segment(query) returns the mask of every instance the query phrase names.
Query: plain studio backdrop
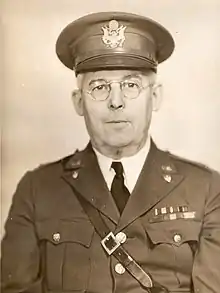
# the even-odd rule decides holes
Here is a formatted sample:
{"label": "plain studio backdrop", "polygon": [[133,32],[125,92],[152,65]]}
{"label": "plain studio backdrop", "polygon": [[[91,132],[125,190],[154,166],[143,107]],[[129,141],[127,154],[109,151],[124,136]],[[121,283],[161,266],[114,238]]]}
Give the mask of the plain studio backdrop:
{"label": "plain studio backdrop", "polygon": [[119,0],[105,1],[95,0],[91,1],[85,0],[6,0],[1,2],[2,22],[1,32],[3,36],[1,43],[1,70],[3,67],[3,98],[2,173],[2,228],[5,221],[14,191],[18,182],[25,172],[36,167],[40,164],[57,160],[62,157],[73,153],[76,148],[82,148],[88,142],[88,136],[85,129],[83,119],[75,114],[71,101],[71,92],[75,86],[74,73],[63,66],[55,55],[55,42],[60,32],[69,22],[88,13],[103,11],[123,11],[141,14],[162,23],[174,36],[176,48],[172,57],[159,67],[160,78],[164,86],[164,99],[161,110],[153,116],[151,133],[156,143],[160,148],[169,150],[178,155],[200,162],[220,171],[220,60],[219,56],[220,48],[220,0],[190,0],[186,1],[168,0]]}

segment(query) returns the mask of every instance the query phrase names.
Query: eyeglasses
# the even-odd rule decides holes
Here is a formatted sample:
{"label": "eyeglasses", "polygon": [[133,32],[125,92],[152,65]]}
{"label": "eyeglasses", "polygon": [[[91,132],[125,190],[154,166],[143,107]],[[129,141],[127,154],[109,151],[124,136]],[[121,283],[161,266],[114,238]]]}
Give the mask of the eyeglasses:
{"label": "eyeglasses", "polygon": [[102,80],[100,81],[96,81],[91,89],[92,90],[86,91],[86,92],[91,95],[92,99],[96,100],[97,101],[102,101],[106,100],[109,96],[111,91],[111,84],[116,83],[120,84],[120,89],[124,97],[128,99],[135,99],[140,95],[141,91],[151,86],[153,84],[149,84],[146,86],[144,86],[136,81],[130,80],[117,81],[113,81],[107,82]]}

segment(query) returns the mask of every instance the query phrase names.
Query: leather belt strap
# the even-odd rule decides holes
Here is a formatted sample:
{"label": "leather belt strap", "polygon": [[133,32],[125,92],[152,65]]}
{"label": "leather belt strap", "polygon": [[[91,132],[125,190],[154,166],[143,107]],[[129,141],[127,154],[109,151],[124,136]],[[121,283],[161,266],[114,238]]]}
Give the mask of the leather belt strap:
{"label": "leather belt strap", "polygon": [[104,221],[100,214],[98,210],[96,209],[85,199],[76,191],[74,191],[83,209],[88,216],[96,231],[101,238],[101,243],[106,252],[109,256],[113,255],[124,267],[145,289],[149,293],[169,293],[167,289],[155,281],[153,279],[150,274],[144,271],[141,267],[128,253],[110,230]]}

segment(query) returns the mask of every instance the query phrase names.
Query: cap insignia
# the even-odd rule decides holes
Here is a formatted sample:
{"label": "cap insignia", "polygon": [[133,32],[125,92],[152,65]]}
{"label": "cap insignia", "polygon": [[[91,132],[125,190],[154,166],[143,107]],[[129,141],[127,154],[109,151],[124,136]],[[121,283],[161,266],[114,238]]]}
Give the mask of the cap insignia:
{"label": "cap insignia", "polygon": [[103,43],[109,48],[113,48],[112,49],[119,47],[122,47],[125,40],[125,36],[124,34],[126,27],[126,26],[121,25],[120,27],[119,23],[115,20],[111,20],[108,26],[103,26],[102,28],[104,35],[103,33],[102,39]]}

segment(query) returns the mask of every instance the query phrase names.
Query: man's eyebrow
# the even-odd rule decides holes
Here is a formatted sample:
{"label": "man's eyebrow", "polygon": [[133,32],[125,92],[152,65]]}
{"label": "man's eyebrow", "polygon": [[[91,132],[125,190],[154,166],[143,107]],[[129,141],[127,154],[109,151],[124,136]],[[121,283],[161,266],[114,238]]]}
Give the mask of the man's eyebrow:
{"label": "man's eyebrow", "polygon": [[[142,80],[141,75],[139,74],[130,74],[125,76],[121,79],[124,80],[132,78],[139,78],[137,79]],[[103,78],[99,78],[97,79],[93,79],[89,82],[89,86],[96,82],[107,82],[105,83],[109,82],[105,79]]]}
{"label": "man's eyebrow", "polygon": [[132,78],[139,78],[137,79],[142,80],[141,75],[139,74],[131,74],[124,76],[123,79],[124,80]]}
{"label": "man's eyebrow", "polygon": [[89,86],[96,82],[100,82],[101,81],[106,82],[108,81],[103,78],[100,79],[94,79],[89,82]]}

